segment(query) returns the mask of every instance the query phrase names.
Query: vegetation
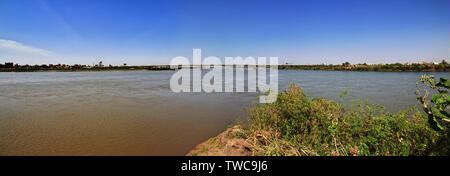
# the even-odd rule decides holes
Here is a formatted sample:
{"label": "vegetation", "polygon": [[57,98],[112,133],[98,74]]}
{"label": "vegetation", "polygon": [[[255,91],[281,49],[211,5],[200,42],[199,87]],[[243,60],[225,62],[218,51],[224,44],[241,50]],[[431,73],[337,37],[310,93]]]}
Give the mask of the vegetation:
{"label": "vegetation", "polygon": [[450,71],[450,64],[443,60],[439,63],[410,63],[404,64],[400,63],[386,64],[368,64],[364,63],[360,64],[352,64],[348,62],[343,63],[340,65],[327,65],[323,64],[319,65],[280,65],[278,69],[297,70],[325,70],[348,71],[384,71],[388,72],[419,71],[426,71],[430,72],[437,71]]}
{"label": "vegetation", "polygon": [[[443,127],[449,125],[450,121],[450,116],[448,110],[449,110],[450,98],[449,92],[450,86],[450,82],[447,78],[442,78],[438,81],[434,79],[434,76],[424,75],[420,78],[420,82],[417,83],[417,90],[416,92],[417,98],[422,106],[423,109],[428,116],[428,120],[431,127],[432,127],[436,130],[444,130],[449,127]],[[429,100],[428,96],[430,93],[429,88],[434,93]]]}
{"label": "vegetation", "polygon": [[65,72],[80,71],[118,71],[141,70],[172,70],[169,65],[160,65],[138,66],[128,66],[124,64],[120,66],[111,66],[113,65],[105,66],[97,64],[92,66],[88,65],[82,65],[78,64],[72,65],[61,64],[37,65],[21,65],[10,63],[5,63],[4,65],[0,63],[0,72],[27,72],[50,71],[61,71]]}
{"label": "vegetation", "polygon": [[[349,71],[390,71],[394,72],[415,71],[424,71],[428,72],[441,71],[450,71],[450,64],[443,60],[439,63],[408,63],[404,64],[400,63],[388,64],[352,64],[348,62],[338,65],[327,65],[323,64],[319,65],[279,65],[277,69],[286,70],[326,70]],[[72,65],[61,64],[37,65],[20,65],[16,64],[9,62],[11,63],[0,64],[0,72],[23,72],[46,71],[100,71],[123,70],[171,70],[170,65],[160,65],[138,66],[128,66],[124,63],[123,65],[117,66],[103,66],[102,61],[98,64],[92,65],[82,65],[78,64]]]}
{"label": "vegetation", "polygon": [[246,140],[246,148],[251,151],[253,155],[317,155],[348,156],[385,155],[448,155],[448,134],[433,130],[428,124],[426,116],[416,108],[396,113],[388,113],[380,106],[364,103],[360,103],[346,109],[341,105],[333,101],[320,98],[310,98],[304,94],[303,90],[298,85],[291,85],[288,90],[279,94],[277,101],[271,104],[259,104],[250,110],[250,122],[234,137]]}

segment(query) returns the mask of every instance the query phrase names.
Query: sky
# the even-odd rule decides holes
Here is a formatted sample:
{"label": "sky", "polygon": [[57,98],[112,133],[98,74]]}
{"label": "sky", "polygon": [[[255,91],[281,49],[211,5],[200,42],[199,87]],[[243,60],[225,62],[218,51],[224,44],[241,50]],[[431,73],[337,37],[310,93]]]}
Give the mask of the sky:
{"label": "sky", "polygon": [[0,63],[11,62],[22,64],[92,64],[102,60],[104,64],[116,65],[125,63],[132,65],[169,64],[171,59],[177,56],[192,58],[192,48],[202,48],[202,57],[215,56],[222,58],[228,56],[279,57],[281,63],[302,64],[337,64],[345,62],[356,63],[379,63],[437,61],[450,59],[450,0],[270,0],[123,0],[0,0]]}

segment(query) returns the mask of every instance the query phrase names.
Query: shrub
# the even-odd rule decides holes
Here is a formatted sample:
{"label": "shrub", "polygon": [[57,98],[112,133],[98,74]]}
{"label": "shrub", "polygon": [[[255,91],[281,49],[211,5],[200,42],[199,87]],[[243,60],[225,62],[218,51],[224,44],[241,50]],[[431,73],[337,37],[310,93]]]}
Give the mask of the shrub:
{"label": "shrub", "polygon": [[[434,76],[426,75],[422,75],[420,80],[417,84],[417,88],[416,92],[417,98],[423,109],[428,116],[428,121],[432,128],[436,130],[445,130],[445,126],[449,125],[450,121],[450,116],[448,110],[450,103],[450,97],[449,93],[450,85],[450,81],[447,79],[441,77],[439,81],[435,81]],[[428,98],[431,90],[433,94],[430,100]]]}
{"label": "shrub", "polygon": [[258,104],[250,110],[250,122],[247,129],[248,139],[253,144],[254,155],[428,155],[436,153],[432,148],[443,134],[431,129],[427,123],[427,117],[414,108],[397,113],[387,113],[379,106],[362,103],[347,109],[333,101],[320,98],[308,98],[299,86],[291,84],[289,89],[279,94],[277,101],[271,104]]}

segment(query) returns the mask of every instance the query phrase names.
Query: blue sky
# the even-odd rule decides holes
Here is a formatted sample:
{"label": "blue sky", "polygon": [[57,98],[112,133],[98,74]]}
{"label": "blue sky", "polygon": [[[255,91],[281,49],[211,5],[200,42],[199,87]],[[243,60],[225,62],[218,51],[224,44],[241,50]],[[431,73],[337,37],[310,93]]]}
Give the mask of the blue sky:
{"label": "blue sky", "polygon": [[116,64],[127,63],[131,65],[154,64],[168,64],[173,57],[178,56],[192,57],[192,48],[202,48],[204,56],[278,56],[282,62],[301,64],[340,63],[347,61],[354,63],[378,63],[401,62],[434,61],[450,58],[450,1],[446,0],[297,0],[290,1],[238,0],[224,0],[220,1],[208,0],[187,1],[169,0],[0,0],[0,62],[12,61],[24,64],[59,63],[73,63],[91,64],[100,60],[107,64]]}

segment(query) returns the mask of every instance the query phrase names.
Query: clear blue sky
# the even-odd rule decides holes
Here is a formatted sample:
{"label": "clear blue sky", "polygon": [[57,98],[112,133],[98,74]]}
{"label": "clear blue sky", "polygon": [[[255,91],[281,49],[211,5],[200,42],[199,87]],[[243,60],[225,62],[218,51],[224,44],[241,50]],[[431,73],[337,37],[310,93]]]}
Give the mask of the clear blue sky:
{"label": "clear blue sky", "polygon": [[91,64],[100,60],[107,64],[120,64],[125,62],[132,65],[149,64],[168,64],[172,58],[178,55],[192,57],[192,48],[202,48],[204,56],[211,55],[222,57],[227,56],[280,56],[281,61],[302,64],[339,63],[347,61],[354,63],[376,63],[399,62],[434,61],[450,58],[450,0],[444,0],[302,0],[282,1],[244,0],[226,0],[218,1],[210,0],[196,1],[156,0],[0,0],[0,62],[11,61],[23,64],[56,63],[74,63]]}

